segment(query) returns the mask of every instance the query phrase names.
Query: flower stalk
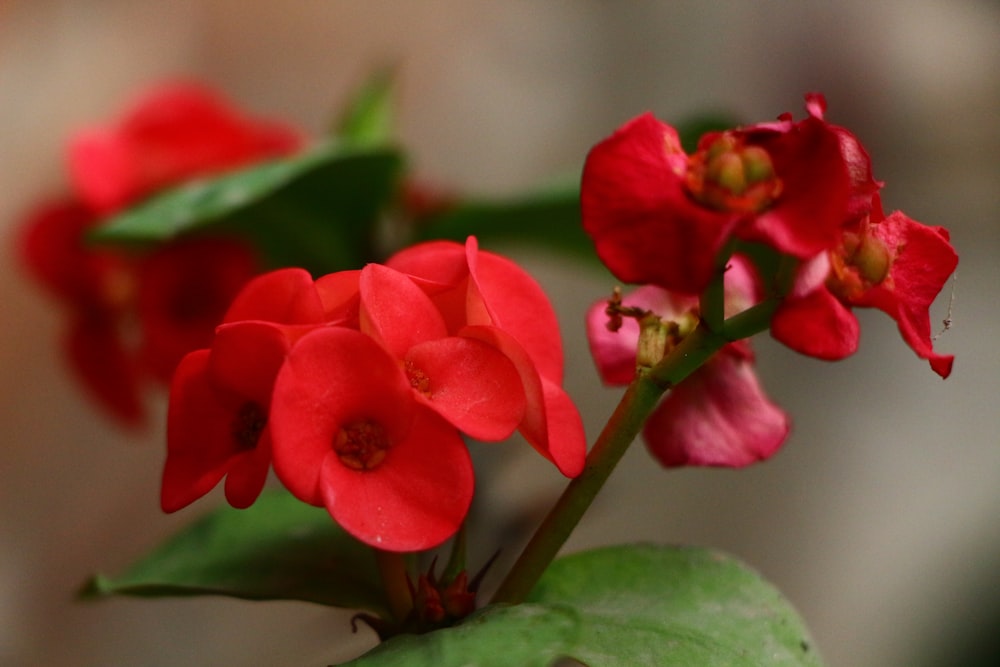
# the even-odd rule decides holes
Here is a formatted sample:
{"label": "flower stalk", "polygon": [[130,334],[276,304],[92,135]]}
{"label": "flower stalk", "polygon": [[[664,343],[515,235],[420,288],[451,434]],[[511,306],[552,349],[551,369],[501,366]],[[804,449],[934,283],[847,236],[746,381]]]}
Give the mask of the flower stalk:
{"label": "flower stalk", "polygon": [[628,388],[588,455],[583,473],[571,481],[541,524],[492,598],[491,603],[522,603],[577,525],[639,432],[664,392],[681,381],[699,367],[727,342],[724,337],[700,325],[656,366],[638,375]]}

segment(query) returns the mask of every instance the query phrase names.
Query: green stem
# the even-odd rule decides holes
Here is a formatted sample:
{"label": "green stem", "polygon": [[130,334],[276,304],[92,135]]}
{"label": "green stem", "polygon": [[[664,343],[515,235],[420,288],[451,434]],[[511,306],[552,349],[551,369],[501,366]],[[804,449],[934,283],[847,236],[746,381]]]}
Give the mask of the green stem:
{"label": "green stem", "polygon": [[391,612],[395,620],[400,622],[407,618],[413,607],[413,602],[405,557],[403,553],[374,549],[377,563]]}
{"label": "green stem", "polygon": [[628,388],[588,455],[584,471],[572,480],[536,531],[492,599],[491,603],[520,603],[525,599],[572,532],[638,433],[665,391],[685,378],[727,342],[723,337],[700,326],[653,369],[639,375]]}

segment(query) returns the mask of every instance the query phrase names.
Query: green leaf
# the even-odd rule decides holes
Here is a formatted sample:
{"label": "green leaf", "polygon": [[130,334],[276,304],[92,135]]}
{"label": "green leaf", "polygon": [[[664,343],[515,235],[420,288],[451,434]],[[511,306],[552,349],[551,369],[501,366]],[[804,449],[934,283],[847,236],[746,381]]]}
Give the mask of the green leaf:
{"label": "green leaf", "polygon": [[221,595],[254,600],[300,600],[338,607],[367,610],[377,614],[387,613],[375,559],[371,550],[344,532],[323,509],[309,506],[282,490],[264,492],[254,505],[244,510],[236,510],[227,505],[213,511],[190,525],[118,577],[95,576],[85,584],[80,593],[82,598],[91,599],[115,595],[154,597],[170,596]]}
{"label": "green leaf", "polygon": [[458,626],[420,636],[403,636],[392,639],[346,665],[365,667],[405,664],[409,667],[447,667],[474,664],[480,667],[548,667],[567,657],[591,667],[645,666],[666,667],[816,667],[822,664],[802,623],[788,602],[758,575],[730,557],[705,549],[643,545],[609,547],[560,558],[549,569],[524,605],[487,607]]}
{"label": "green leaf", "polygon": [[334,136],[357,147],[374,147],[387,145],[391,141],[394,123],[393,104],[392,98],[394,77],[391,68],[386,68],[376,72],[359,90],[345,108],[334,129]]}
{"label": "green leaf", "polygon": [[233,172],[217,178],[189,183],[164,193],[116,217],[92,232],[91,239],[101,243],[142,245],[163,242],[191,232],[217,231],[247,235],[261,248],[272,266],[300,265],[318,274],[358,266],[371,259],[372,234],[379,214],[392,196],[402,165],[402,155],[388,148],[363,149],[329,141],[294,157]]}
{"label": "green leaf", "polygon": [[471,234],[486,244],[497,241],[510,241],[530,243],[597,262],[592,243],[581,227],[578,178],[562,183],[548,189],[503,200],[469,200],[430,220],[420,232],[421,240],[441,238],[462,241]]}

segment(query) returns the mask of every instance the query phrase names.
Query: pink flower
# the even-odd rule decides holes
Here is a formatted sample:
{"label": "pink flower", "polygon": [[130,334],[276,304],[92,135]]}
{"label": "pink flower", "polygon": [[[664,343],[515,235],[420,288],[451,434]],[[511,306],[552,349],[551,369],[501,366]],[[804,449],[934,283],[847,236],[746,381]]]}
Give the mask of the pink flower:
{"label": "pink flower", "polygon": [[[788,436],[789,424],[787,416],[765,396],[753,371],[753,357],[747,342],[728,344],[705,364],[668,393],[649,418],[643,430],[644,439],[651,453],[665,466],[683,466],[687,465],[741,467],[772,456]],[[634,318],[626,318],[616,333],[607,328],[606,302],[598,302],[588,312],[587,329],[592,353],[602,380],[611,385],[629,384],[636,375],[636,352],[641,328]],[[698,323],[698,298],[670,292],[658,286],[642,286],[626,297],[624,305],[656,313],[662,320],[676,323],[681,337]],[[738,257],[734,257],[726,274],[727,309],[731,315],[752,304],[755,299],[753,276],[747,263]]]}
{"label": "pink flower", "polygon": [[715,275],[719,252],[732,236],[768,244],[783,253],[804,259],[832,246],[853,208],[863,208],[863,193],[875,185],[866,166],[867,155],[848,131],[827,124],[822,118],[822,97],[808,96],[809,118],[794,123],[787,115],[774,122],[703,136],[693,156],[682,151],[676,129],[646,114],[633,119],[589,152],[582,177],[581,202],[584,227],[594,240],[598,255],[617,278],[628,283],[653,284],[681,294],[700,294]]}
{"label": "pink flower", "polygon": [[880,200],[876,195],[871,213],[856,224],[845,228],[836,247],[815,257],[800,270],[793,292],[781,305],[772,322],[771,330],[774,337],[795,350],[821,359],[836,360],[853,354],[858,345],[859,328],[851,307],[875,307],[885,312],[896,321],[904,341],[944,379],[950,374],[954,357],[933,352],[929,308],[956,267],[959,258],[950,244],[947,229],[920,224],[899,211],[885,217]]}

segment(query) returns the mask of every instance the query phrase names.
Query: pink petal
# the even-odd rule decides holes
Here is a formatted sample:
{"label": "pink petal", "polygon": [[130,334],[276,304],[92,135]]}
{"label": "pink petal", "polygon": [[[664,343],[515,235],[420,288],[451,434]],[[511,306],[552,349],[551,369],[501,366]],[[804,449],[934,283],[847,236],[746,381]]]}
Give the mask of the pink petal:
{"label": "pink petal", "polygon": [[774,454],[784,441],[790,428],[787,416],[765,396],[749,361],[723,351],[671,391],[651,416],[644,429],[644,436],[651,453],[666,467],[686,465],[740,467],[768,458]]}
{"label": "pink petal", "polygon": [[[587,335],[591,353],[603,382],[610,385],[622,385],[630,383],[634,379],[636,367],[636,354],[640,331],[639,323],[633,318],[623,318],[621,328],[616,332],[607,330],[606,300],[591,305],[586,317]],[[654,312],[666,321],[675,320],[698,307],[698,298],[673,293],[654,285],[646,285],[636,289],[622,299],[623,306],[639,308]]]}

